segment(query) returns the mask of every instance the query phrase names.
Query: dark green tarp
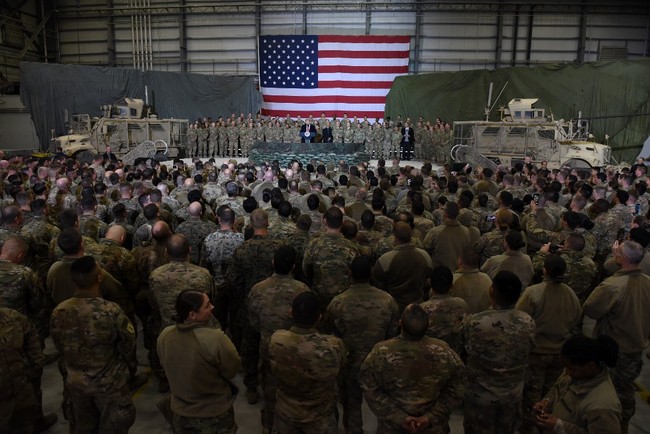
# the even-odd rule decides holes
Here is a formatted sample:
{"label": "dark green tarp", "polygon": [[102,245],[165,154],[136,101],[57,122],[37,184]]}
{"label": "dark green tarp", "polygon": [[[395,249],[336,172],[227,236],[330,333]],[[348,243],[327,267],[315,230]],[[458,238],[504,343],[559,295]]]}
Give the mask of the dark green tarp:
{"label": "dark green tarp", "polygon": [[387,97],[385,114],[393,119],[398,115],[416,120],[420,116],[428,120],[435,120],[438,116],[447,122],[484,119],[484,111],[487,101],[490,81],[494,83],[493,92],[493,101],[506,83],[508,84],[491,114],[490,120],[498,120],[498,107],[507,105],[512,98],[540,98],[534,107],[550,109],[556,119],[577,119],[580,110],[584,119],[590,120],[590,130],[598,142],[605,143],[605,134],[609,135],[608,143],[613,149],[613,157],[620,162],[631,162],[637,156],[650,132],[650,59],[599,62],[576,65],[570,64],[509,68],[494,70],[479,70],[425,74],[397,77]]}
{"label": "dark green tarp", "polygon": [[155,104],[158,117],[195,120],[204,117],[228,116],[232,113],[256,113],[261,105],[261,96],[255,88],[254,77],[246,76],[219,76],[157,71],[142,71],[134,69],[78,65],[49,64],[21,62],[20,99],[30,112],[42,149],[47,148],[52,129],[55,135],[66,134],[64,113],[67,108],[69,114],[87,113],[93,116],[102,116],[100,106],[114,103],[124,97],[145,99],[145,86],[148,86],[150,99],[155,93]]}

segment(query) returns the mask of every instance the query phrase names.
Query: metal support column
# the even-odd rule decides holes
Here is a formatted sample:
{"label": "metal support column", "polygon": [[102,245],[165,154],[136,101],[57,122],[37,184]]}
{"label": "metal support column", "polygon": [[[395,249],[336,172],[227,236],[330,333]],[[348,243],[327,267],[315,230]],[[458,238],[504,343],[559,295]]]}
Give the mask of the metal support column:
{"label": "metal support column", "polygon": [[[115,31],[114,20],[112,16],[109,16],[106,18],[107,22],[107,65],[111,67],[116,67],[116,59],[115,36]],[[115,6],[113,0],[107,0],[107,7],[112,8]]]}
{"label": "metal support column", "polygon": [[533,30],[534,23],[534,19],[535,5],[530,5],[528,24],[527,38],[526,61],[526,65],[530,65],[532,48]]}
{"label": "metal support column", "polygon": [[504,12],[503,1],[499,0],[499,3],[497,11],[496,34],[495,60],[494,65],[494,69],[498,69],[500,67],[502,54],[503,44],[503,30]]}
{"label": "metal support column", "polygon": [[421,34],[423,8],[422,7],[422,0],[416,0],[416,11],[415,32],[414,36],[413,67],[413,73],[416,74],[419,72],[420,62],[420,56]]}
{"label": "metal support column", "polygon": [[186,3],[186,0],[181,0],[180,3],[182,7],[179,16],[179,48],[180,68],[181,72],[188,72],[187,46],[186,21],[187,16],[185,7]]}
{"label": "metal support column", "polygon": [[586,15],[586,11],[585,0],[583,0],[582,5],[580,9],[579,26],[578,44],[577,51],[577,61],[582,64],[585,60],[586,36],[586,22],[587,20]]}

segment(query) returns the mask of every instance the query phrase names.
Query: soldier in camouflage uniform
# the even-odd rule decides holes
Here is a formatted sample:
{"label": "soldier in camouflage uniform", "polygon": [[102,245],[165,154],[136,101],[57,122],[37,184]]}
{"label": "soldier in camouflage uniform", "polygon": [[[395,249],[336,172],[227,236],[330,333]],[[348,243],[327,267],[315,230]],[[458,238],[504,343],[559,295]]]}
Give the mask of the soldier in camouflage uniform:
{"label": "soldier in camouflage uniform", "polygon": [[[209,272],[205,269],[189,262],[189,254],[190,246],[188,240],[182,235],[176,234],[171,236],[167,242],[167,252],[169,256],[170,262],[153,270],[149,277],[149,287],[151,294],[152,309],[156,312],[156,316],[160,323],[153,332],[157,334],[164,328],[174,324],[173,317],[175,313],[175,304],[178,294],[185,290],[192,290],[206,293],[212,301],[216,293],[214,281]],[[151,367],[159,380],[159,389],[164,392],[168,387],[164,372],[157,363]],[[158,355],[151,354],[152,359]],[[149,351],[154,351],[153,346]]]}
{"label": "soldier in camouflage uniform", "polygon": [[392,130],[390,137],[390,153],[393,158],[399,159],[400,155],[400,146],[402,138],[401,132],[399,127],[395,126]]}
{"label": "soldier in camouflage uniform", "polygon": [[29,237],[36,243],[49,246],[50,242],[58,236],[61,230],[48,221],[48,209],[44,199],[35,199],[31,204],[33,215],[29,223],[22,224],[21,233]]}
{"label": "soldier in camouflage uniform", "polygon": [[354,142],[353,137],[354,130],[352,125],[348,120],[347,122],[343,122],[342,127],[342,143],[352,143]]}
{"label": "soldier in camouflage uniform", "polygon": [[207,152],[207,157],[214,157],[218,156],[218,147],[219,129],[217,124],[213,122],[210,126],[209,131],[209,140]]}
{"label": "soldier in camouflage uniform", "polygon": [[[558,250],[558,254],[563,258],[566,263],[567,268],[564,278],[563,283],[570,287],[577,296],[581,304],[584,304],[589,295],[596,285],[597,267],[594,261],[584,255],[583,253],[585,242],[583,236],[575,232],[569,234],[565,240],[563,248]],[[532,257],[535,276],[542,276],[544,262],[548,255],[551,245],[552,244],[548,243],[541,247],[539,252]]]}
{"label": "soldier in camouflage uniform", "polygon": [[293,143],[298,142],[298,132],[294,126],[290,123],[286,123],[282,132],[282,143]]}
{"label": "soldier in camouflage uniform", "polygon": [[242,157],[248,157],[255,141],[257,133],[253,123],[251,120],[242,130],[241,133],[241,139]]}
{"label": "soldier in camouflage uniform", "polygon": [[198,131],[197,129],[198,125],[189,124],[186,139],[186,150],[187,148],[186,156],[189,158],[196,156],[197,150]]}
{"label": "soldier in camouflage uniform", "polygon": [[217,157],[223,157],[227,156],[228,151],[229,147],[228,140],[229,135],[228,134],[229,127],[224,121],[220,122],[218,140],[218,144]]}
{"label": "soldier in camouflage uniform", "polygon": [[381,124],[377,122],[372,127],[368,129],[367,135],[368,141],[370,144],[371,152],[368,154],[375,157],[373,158],[381,158],[382,152],[382,148],[385,135],[385,132]]}
{"label": "soldier in camouflage uniform", "polygon": [[202,220],[201,215],[203,211],[201,202],[192,202],[188,208],[189,216],[187,220],[182,223],[177,227],[176,232],[185,236],[190,244],[190,260],[192,264],[198,265],[200,262],[200,255],[203,242],[208,235],[217,230],[216,224],[208,220]]}
{"label": "soldier in camouflage uniform", "polygon": [[513,309],[522,289],[520,280],[515,274],[508,271],[499,271],[494,277],[490,295],[493,305],[493,309],[467,316],[462,327],[462,339],[467,355],[467,364],[469,375],[464,401],[464,430],[469,433],[493,433],[514,434],[521,422],[523,390],[529,353],[534,346],[535,324],[529,314]]}
{"label": "soldier in camouflage uniform", "polygon": [[188,241],[182,234],[175,234],[170,237],[167,243],[167,252],[169,256],[170,262],[153,270],[149,277],[149,286],[160,314],[161,326],[166,327],[173,324],[174,307],[177,295],[184,290],[192,290],[204,292],[212,299],[215,293],[215,286],[213,278],[207,270],[201,267],[189,263],[189,254],[190,246]]}
{"label": "soldier in camouflage uniform", "polygon": [[422,159],[423,153],[423,147],[424,127],[423,122],[419,121],[414,129],[415,144],[414,147],[414,158],[420,160]]}
{"label": "soldier in camouflage uniform", "polygon": [[282,246],[275,251],[273,262],[275,272],[272,276],[254,285],[247,297],[248,312],[251,327],[260,334],[260,354],[263,391],[265,399],[264,409],[262,413],[262,425],[271,433],[275,408],[275,398],[277,391],[276,381],[271,372],[268,353],[269,340],[275,331],[281,329],[288,330],[293,324],[290,314],[291,305],[296,296],[310,289],[305,284],[292,278],[290,274],[295,265],[296,253],[292,246]]}
{"label": "soldier in camouflage uniform", "polygon": [[296,433],[300,432],[309,433],[338,434],[338,425],[336,417],[337,394],[337,379],[347,357],[347,351],[342,341],[337,337],[321,334],[316,331],[315,326],[320,316],[321,308],[318,297],[308,290],[299,295],[293,300],[291,310],[294,325],[288,330],[277,330],[271,337],[269,345],[269,356],[272,373],[278,380],[277,402],[272,432],[276,434]]}
{"label": "soldier in camouflage uniform", "polygon": [[332,135],[333,139],[332,143],[342,143],[343,141],[343,128],[340,121],[338,120],[337,120],[332,127]]}
{"label": "soldier in camouflage uniform", "polygon": [[106,223],[95,217],[95,213],[97,204],[96,199],[92,198],[82,199],[81,204],[83,214],[79,216],[79,230],[82,235],[87,236],[97,241],[101,238],[105,237],[108,226]]}
{"label": "soldier in camouflage uniform", "polygon": [[40,280],[35,272],[21,263],[28,250],[27,244],[20,237],[11,237],[4,242],[0,256],[0,286],[2,290],[0,294],[0,306],[15,310],[28,317],[39,333],[41,339],[46,338],[48,329],[47,316],[48,300]]}
{"label": "soldier in camouflage uniform", "polygon": [[[201,265],[209,270],[214,278],[217,291],[215,309],[216,307],[215,315],[219,321],[223,329],[227,330],[229,326],[229,311],[231,292],[231,287],[230,283],[226,278],[235,250],[244,242],[244,238],[243,234],[233,230],[233,226],[235,221],[235,214],[233,210],[227,207],[225,207],[219,211],[218,219],[219,223],[219,228],[215,231],[206,237],[203,243],[201,253]],[[230,314],[234,315],[235,311]]]}
{"label": "soldier in camouflage uniform", "polygon": [[130,309],[124,312],[135,325],[135,304],[137,296],[141,286],[140,279],[135,259],[129,250],[122,246],[126,238],[126,232],[123,227],[119,226],[110,227],[105,237],[99,241],[100,251],[100,256],[95,258],[105,270],[111,274],[118,282],[120,282],[128,294],[130,299]]}
{"label": "soldier in camouflage uniform", "polygon": [[269,228],[269,235],[279,240],[285,241],[291,237],[296,230],[296,226],[291,217],[293,207],[291,205],[288,201],[283,201],[278,207],[277,217]]}
{"label": "soldier in camouflage uniform", "polygon": [[352,143],[357,143],[361,144],[365,146],[365,152],[372,156],[372,149],[370,148],[370,144],[366,139],[366,134],[364,129],[363,129],[361,124],[356,124],[353,130],[351,140]]}
{"label": "soldier in camouflage uniform", "polygon": [[348,359],[341,373],[339,384],[343,409],[343,425],[348,434],[363,434],[361,407],[363,395],[357,378],[361,364],[376,343],[396,336],[398,332],[399,310],[396,302],[389,294],[373,286],[369,282],[371,271],[370,259],[366,256],[358,256],[351,262],[352,283],[348,289],[334,298],[327,308],[323,321],[325,329],[342,339],[348,352]]}
{"label": "soldier in camouflage uniform", "polygon": [[0,433],[31,433],[36,432],[37,400],[32,385],[36,380],[39,384],[45,360],[41,347],[41,343],[37,332],[32,323],[27,317],[16,311],[5,307],[0,307]]}
{"label": "soldier in camouflage uniform", "polygon": [[349,286],[351,277],[349,266],[352,261],[359,253],[358,248],[352,241],[345,239],[340,232],[340,228],[343,222],[343,213],[337,207],[330,207],[323,216],[323,223],[326,231],[318,237],[311,240],[306,249],[303,260],[303,270],[310,284],[310,288],[320,296],[322,307],[326,308],[334,297],[344,291]]}
{"label": "soldier in camouflage uniform", "polygon": [[[236,123],[233,120],[227,129],[228,145],[228,156],[233,158],[237,157],[239,148],[239,130]],[[224,156],[226,155],[224,151]]]}
{"label": "soldier in camouflage uniform", "polygon": [[201,125],[197,130],[198,140],[197,138],[198,144],[198,149],[197,156],[202,157],[206,157],[207,155],[209,135],[209,129],[205,125]]}
{"label": "soldier in camouflage uniform", "polygon": [[429,300],[420,304],[429,316],[429,327],[427,331],[427,336],[445,341],[457,354],[461,354],[461,349],[460,332],[462,321],[467,314],[469,309],[467,304],[462,298],[451,296],[449,292],[453,284],[453,274],[446,266],[439,266],[434,268],[430,275],[431,291]]}
{"label": "soldier in camouflage uniform", "polygon": [[245,301],[252,287],[273,274],[273,258],[276,250],[284,244],[282,241],[272,238],[268,234],[268,213],[261,209],[255,209],[251,214],[251,223],[254,233],[253,237],[236,249],[228,273],[228,279],[232,285],[232,292],[230,300],[233,306],[234,314],[231,318],[231,335],[234,343],[242,357],[244,372],[244,383],[247,388],[246,397],[249,403],[254,403],[258,400],[257,391],[258,381],[257,377],[259,356],[260,336],[251,326]]}
{"label": "soldier in camouflage uniform", "polygon": [[465,368],[459,356],[455,353],[442,341],[425,336],[429,323],[427,314],[420,305],[410,304],[404,310],[400,322],[402,329],[400,336],[376,344],[361,366],[359,380],[370,409],[378,416],[378,432],[389,434],[399,434],[407,432],[420,432],[432,434],[445,434],[449,432],[449,420],[452,410],[462,402]]}
{"label": "soldier in camouflage uniform", "polygon": [[84,257],[73,262],[70,271],[72,279],[79,290],[74,296],[60,304],[52,314],[51,333],[54,343],[62,356],[60,364],[64,379],[64,393],[69,394],[72,403],[71,428],[75,432],[97,432],[126,433],[135,420],[135,411],[128,388],[130,373],[129,365],[135,346],[135,329],[118,305],[99,297],[100,268],[92,257]]}

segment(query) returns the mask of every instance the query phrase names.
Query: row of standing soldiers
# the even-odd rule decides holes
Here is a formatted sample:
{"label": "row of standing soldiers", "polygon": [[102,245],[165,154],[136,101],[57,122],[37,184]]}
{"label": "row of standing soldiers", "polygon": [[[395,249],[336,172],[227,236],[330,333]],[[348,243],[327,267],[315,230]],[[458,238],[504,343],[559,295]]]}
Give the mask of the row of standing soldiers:
{"label": "row of standing soldiers", "polygon": [[[272,118],[268,119],[238,119],[221,120],[216,122],[197,122],[189,126],[186,137],[187,156],[204,158],[215,157],[248,157],[255,142],[284,143],[300,143],[300,129],[305,121]],[[389,122],[379,122],[371,123],[367,120],[353,120],[346,118],[335,120],[321,118],[313,121],[316,127],[316,138],[311,142],[322,143],[364,143],[365,151],[373,158],[391,159],[400,157],[401,123]],[[442,122],[434,123],[419,121],[414,129],[415,138],[414,157],[419,160],[431,160],[443,164],[448,162],[454,136],[449,125]]]}

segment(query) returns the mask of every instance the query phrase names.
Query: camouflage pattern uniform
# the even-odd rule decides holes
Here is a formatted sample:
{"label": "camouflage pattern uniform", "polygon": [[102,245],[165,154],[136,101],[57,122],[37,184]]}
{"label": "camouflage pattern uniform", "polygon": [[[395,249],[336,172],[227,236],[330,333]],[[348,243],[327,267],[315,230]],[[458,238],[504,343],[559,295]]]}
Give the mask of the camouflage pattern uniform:
{"label": "camouflage pattern uniform", "polygon": [[34,216],[29,223],[24,224],[21,229],[22,234],[32,239],[35,243],[43,244],[48,246],[52,240],[57,238],[61,231],[59,228],[49,223],[46,217],[42,216]]}
{"label": "camouflage pattern uniform", "polygon": [[269,235],[279,240],[284,241],[288,240],[293,234],[296,230],[296,226],[294,222],[288,217],[284,217],[278,216],[278,217],[269,228]]}
{"label": "camouflage pattern uniform", "polygon": [[236,125],[231,124],[227,129],[228,143],[228,157],[237,157],[238,153],[239,143],[239,131]]}
{"label": "camouflage pattern uniform", "polygon": [[209,129],[209,147],[207,150],[207,157],[214,157],[218,156],[217,150],[218,146],[219,128],[216,126],[211,126]]}
{"label": "camouflage pattern uniform", "polygon": [[333,124],[331,130],[332,128],[332,139],[333,137],[332,143],[342,143],[343,137],[343,131],[341,126],[339,125]]}
{"label": "camouflage pattern uniform", "polygon": [[45,338],[48,324],[43,323],[46,318],[46,310],[48,306],[48,299],[37,275],[33,270],[25,266],[6,260],[0,260],[0,286],[2,289],[0,293],[0,306],[12,309],[28,317],[39,333],[42,338]]}
{"label": "camouflage pattern uniform", "polygon": [[347,289],[350,283],[351,275],[349,267],[351,262],[359,253],[358,247],[351,241],[344,238],[341,233],[334,234],[324,234],[310,241],[305,251],[303,259],[303,271],[311,283],[310,287],[320,298],[324,310],[333,298]]}
{"label": "camouflage pattern uniform", "polygon": [[474,245],[474,250],[481,255],[480,264],[482,264],[488,259],[493,256],[496,256],[504,253],[505,249],[503,244],[508,231],[501,231],[498,227],[488,232],[484,233]]}
{"label": "camouflage pattern uniform", "polygon": [[293,300],[297,295],[310,290],[305,284],[294,279],[289,275],[283,275],[275,273],[272,276],[254,285],[249,294],[247,300],[249,319],[252,329],[260,334],[260,345],[259,350],[262,373],[262,386],[264,391],[265,403],[262,419],[263,426],[271,430],[273,425],[273,419],[275,411],[275,397],[277,390],[276,380],[272,375],[269,362],[268,348],[271,335],[277,330],[281,329],[288,330],[293,324],[290,311]]}
{"label": "camouflage pattern uniform", "polygon": [[466,433],[514,433],[521,421],[522,412],[521,405],[529,352],[534,347],[535,323],[527,313],[495,305],[493,309],[467,316],[462,325],[462,339],[467,355],[467,364],[469,375],[465,396],[464,427]]}
{"label": "camouflage pattern uniform", "polygon": [[449,418],[452,410],[462,402],[466,370],[459,356],[450,349],[443,341],[425,336],[418,340],[404,336],[400,336],[376,344],[361,366],[359,380],[369,406],[378,418],[378,433],[387,434],[401,434],[407,432],[400,426],[407,416],[426,416],[431,426],[419,432],[430,434],[445,434],[449,432]]}
{"label": "camouflage pattern uniform", "polygon": [[45,362],[38,334],[30,320],[15,310],[1,307],[0,312],[0,432],[7,433],[29,433],[34,432],[34,422],[37,415],[37,402],[32,384],[38,380],[39,386],[43,367]]}
{"label": "camouflage pattern uniform", "polygon": [[229,147],[228,138],[229,137],[228,133],[229,127],[224,125],[219,128],[218,143],[218,151],[217,155],[220,157],[226,157]]}
{"label": "camouflage pattern uniform", "polygon": [[273,433],[282,434],[297,432],[329,434],[338,434],[338,428],[335,414],[338,397],[337,388],[337,378],[347,356],[347,351],[342,341],[335,336],[319,334],[313,327],[308,329],[294,326],[289,330],[278,330],[271,337],[269,345],[269,356],[272,373],[277,378],[278,384],[276,410],[273,427]]}
{"label": "camouflage pattern uniform", "polygon": [[611,210],[600,215],[594,219],[594,226],[591,232],[597,240],[595,262],[601,267],[606,256],[611,252],[611,248],[614,242],[621,237],[625,230],[625,222],[621,220],[618,214],[613,212]]}
{"label": "camouflage pattern uniform", "polygon": [[429,316],[429,327],[427,331],[427,336],[445,341],[457,354],[461,354],[461,348],[460,331],[463,319],[468,313],[469,308],[467,304],[462,298],[450,296],[449,294],[432,294],[429,300],[420,304]]}
{"label": "camouflage pattern uniform", "polygon": [[288,124],[287,124],[284,129],[282,135],[282,142],[285,143],[294,143],[299,141],[298,138],[298,133],[294,127]]}
{"label": "camouflage pattern uniform", "polygon": [[197,150],[198,130],[194,128],[191,124],[187,131],[186,139],[187,143],[187,157],[193,157],[197,155]]}
{"label": "camouflage pattern uniform", "polygon": [[160,314],[161,324],[163,328],[174,324],[173,316],[176,314],[175,305],[178,294],[185,290],[192,290],[206,293],[213,300],[215,293],[215,286],[213,278],[207,270],[188,262],[172,261],[167,264],[161,266],[152,271],[149,277],[149,286]]}
{"label": "camouflage pattern uniform", "polygon": [[198,151],[197,156],[202,157],[206,157],[207,155],[209,129],[202,127],[197,130],[198,140]]}
{"label": "camouflage pattern uniform", "polygon": [[136,313],[143,325],[143,335],[144,347],[149,350],[148,359],[153,370],[159,372],[162,368],[158,360],[156,352],[156,341],[160,325],[159,313],[153,309],[151,291],[149,287],[149,278],[153,270],[165,264],[169,263],[170,260],[168,256],[165,243],[160,243],[154,241],[151,243],[135,247],[131,252],[136,264],[137,271],[139,278],[140,287],[137,294],[135,303]]}
{"label": "camouflage pattern uniform", "polygon": [[[563,282],[572,289],[580,301],[580,305],[584,303],[596,285],[597,267],[593,260],[583,255],[582,252],[571,250],[559,250],[558,253],[564,260],[567,266]],[[536,276],[541,276],[543,273],[544,262],[548,254],[539,252],[532,257],[534,271]]]}
{"label": "camouflage pattern uniform", "polygon": [[280,241],[264,235],[255,235],[236,249],[233,256],[232,263],[228,271],[228,279],[232,285],[232,290],[230,300],[232,304],[230,329],[233,342],[241,355],[244,372],[244,383],[248,389],[256,390],[258,383],[258,370],[260,335],[251,326],[246,301],[249,293],[254,285],[271,276],[274,272],[273,259],[276,249],[284,244]]}
{"label": "camouflage pattern uniform", "polygon": [[242,129],[241,135],[242,153],[242,157],[248,157],[255,141],[256,137],[256,131],[251,123],[249,125]]}
{"label": "camouflage pattern uniform", "polygon": [[[100,256],[95,258],[105,270],[111,274],[124,288],[128,293],[133,303],[135,303],[136,298],[141,286],[140,279],[141,277],[138,272],[135,259],[131,252],[110,239],[103,239],[98,243],[101,248],[101,252]],[[132,322],[135,318],[133,308],[130,312],[124,311]]]}
{"label": "camouflage pattern uniform", "polygon": [[325,329],[332,332],[344,342],[346,348],[349,352],[347,361],[340,375],[339,384],[343,409],[343,424],[348,434],[363,434],[361,409],[363,394],[357,378],[361,364],[376,343],[396,335],[399,318],[399,309],[394,299],[387,293],[367,283],[353,283],[347,290],[335,297],[327,308],[323,321]]}
{"label": "camouflage pattern uniform", "polygon": [[402,138],[401,132],[398,127],[394,127],[391,136],[391,141],[390,150],[392,158],[398,158],[400,154],[400,145]]}
{"label": "camouflage pattern uniform", "polygon": [[62,356],[60,363],[64,380],[64,396],[69,394],[72,405],[72,413],[68,413],[71,426],[80,432],[99,432],[126,433],[135,420],[135,411],[128,387],[130,376],[129,364],[135,349],[135,332],[133,326],[118,305],[99,297],[90,296],[79,294],[61,303],[53,312],[51,323],[51,333],[55,346]]}
{"label": "camouflage pattern uniform", "polygon": [[218,228],[216,224],[210,221],[206,221],[197,216],[189,216],[187,220],[180,224],[176,229],[176,233],[184,235],[190,244],[190,260],[192,264],[198,265],[200,261],[200,255],[202,250],[202,246],[204,241],[208,235],[216,231]]}

